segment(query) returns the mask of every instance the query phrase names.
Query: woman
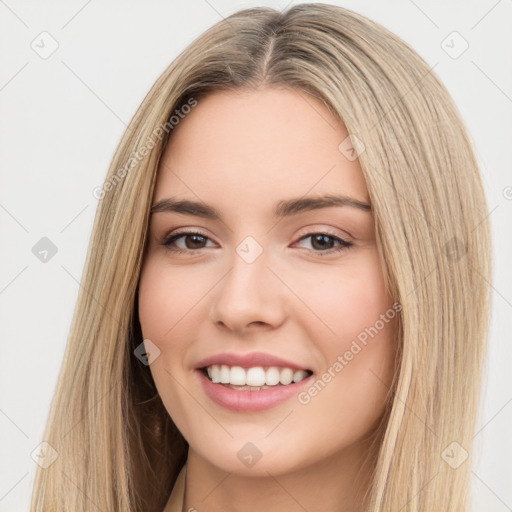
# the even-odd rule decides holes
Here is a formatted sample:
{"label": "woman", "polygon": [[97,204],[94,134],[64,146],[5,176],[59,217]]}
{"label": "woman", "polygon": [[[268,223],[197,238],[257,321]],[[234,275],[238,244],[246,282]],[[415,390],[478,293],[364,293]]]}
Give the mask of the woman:
{"label": "woman", "polygon": [[471,450],[487,329],[490,271],[490,240],[486,203],[475,158],[463,123],[445,88],[424,61],[401,40],[376,23],[346,9],[322,4],[301,4],[282,13],[268,8],[243,9],[214,26],[189,46],[158,79],[131,122],[117,150],[102,189],[74,323],[44,438],[59,456],[37,475],[32,511],[47,510],[203,510],[444,511],[466,510]]}

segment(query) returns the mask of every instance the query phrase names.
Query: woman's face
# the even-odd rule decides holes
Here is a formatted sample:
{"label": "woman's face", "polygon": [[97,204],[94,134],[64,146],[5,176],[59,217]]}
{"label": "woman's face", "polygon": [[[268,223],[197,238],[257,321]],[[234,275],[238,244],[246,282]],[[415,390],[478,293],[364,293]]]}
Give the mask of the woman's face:
{"label": "woman's face", "polygon": [[[139,293],[139,317],[147,350],[153,353],[150,370],[167,411],[191,447],[189,455],[229,472],[254,475],[281,474],[330,460],[342,460],[369,435],[383,415],[385,399],[392,381],[396,342],[396,307],[386,291],[377,249],[369,198],[362,171],[347,138],[348,132],[319,101],[303,92],[281,89],[216,92],[203,99],[174,128],[160,164],[150,224],[149,244],[141,275]],[[237,388],[245,383],[256,389]]]}

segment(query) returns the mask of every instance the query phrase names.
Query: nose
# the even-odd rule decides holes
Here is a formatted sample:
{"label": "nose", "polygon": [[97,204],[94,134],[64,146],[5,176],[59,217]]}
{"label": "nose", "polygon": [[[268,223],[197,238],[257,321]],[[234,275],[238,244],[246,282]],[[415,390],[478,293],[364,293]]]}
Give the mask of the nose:
{"label": "nose", "polygon": [[261,329],[265,330],[279,327],[285,320],[286,288],[277,276],[278,272],[274,269],[269,268],[267,259],[262,255],[254,261],[249,263],[235,253],[231,261],[231,268],[214,288],[211,292],[212,303],[210,310],[210,319],[214,323],[235,332],[244,334],[255,329]]}

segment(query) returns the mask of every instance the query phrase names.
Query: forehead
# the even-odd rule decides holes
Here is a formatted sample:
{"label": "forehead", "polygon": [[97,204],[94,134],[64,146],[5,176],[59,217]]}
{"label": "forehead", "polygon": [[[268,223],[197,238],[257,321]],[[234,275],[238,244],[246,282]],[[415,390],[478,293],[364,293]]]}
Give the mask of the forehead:
{"label": "forehead", "polygon": [[200,200],[215,204],[221,209],[228,205],[233,208],[259,209],[272,205],[283,198],[308,194],[343,193],[365,202],[369,202],[367,189],[359,163],[348,159],[337,147],[349,135],[343,124],[333,116],[322,102],[305,92],[289,89],[268,88],[259,90],[243,90],[215,92],[198,101],[197,105],[174,128],[160,163],[154,202],[170,196]]}

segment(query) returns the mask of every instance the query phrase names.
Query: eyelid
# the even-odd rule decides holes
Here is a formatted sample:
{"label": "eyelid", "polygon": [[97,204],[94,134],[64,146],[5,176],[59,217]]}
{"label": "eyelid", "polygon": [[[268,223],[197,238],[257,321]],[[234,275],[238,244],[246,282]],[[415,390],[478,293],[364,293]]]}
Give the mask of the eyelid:
{"label": "eyelid", "polygon": [[328,227],[323,227],[320,225],[314,224],[316,225],[310,225],[303,228],[303,234],[298,235],[299,240],[305,235],[318,234],[322,233],[334,237],[339,238],[347,242],[350,242],[354,240],[354,237],[347,232],[339,229]]}
{"label": "eyelid", "polygon": [[[354,237],[346,231],[344,231],[340,234],[336,232],[334,228],[329,228],[321,227],[318,225],[310,225],[302,229],[302,234],[297,235],[297,241],[305,236],[315,234],[324,234],[341,239],[346,242],[353,241]],[[165,241],[174,236],[188,234],[197,234],[209,239],[214,240],[203,228],[198,228],[191,226],[193,227],[186,227],[173,229],[163,236],[161,240]]]}
{"label": "eyelid", "polygon": [[[329,237],[339,244],[336,247],[325,250],[304,249],[307,251],[322,256],[326,256],[336,254],[352,247],[354,243],[343,236],[334,233],[330,230],[321,228],[315,229],[311,227],[297,238],[293,245],[294,245],[306,239],[311,238],[315,235],[321,235]],[[164,236],[160,244],[164,246],[169,252],[180,254],[190,254],[197,253],[201,250],[207,247],[194,249],[171,247],[171,243],[179,239],[188,235],[198,235],[210,241],[213,241],[210,236],[198,228],[180,229],[179,228],[175,231],[171,231],[168,235]]]}
{"label": "eyelid", "polygon": [[[172,241],[178,239],[187,235],[199,235],[211,241],[213,241],[212,237],[205,232],[199,228],[188,228],[190,229],[185,228],[181,229],[179,228],[163,236],[160,242],[164,246],[168,244]],[[197,252],[197,250],[196,250],[192,252]]]}
{"label": "eyelid", "polygon": [[346,238],[337,234],[333,233],[328,230],[324,229],[312,229],[307,232],[299,237],[297,241],[292,245],[294,245],[301,241],[312,237],[315,235],[320,235],[327,236],[332,239],[336,240],[338,242],[338,246],[333,248],[322,251],[318,251],[313,249],[305,249],[309,252],[313,252],[315,255],[324,256],[335,255],[354,246],[353,242]]}

